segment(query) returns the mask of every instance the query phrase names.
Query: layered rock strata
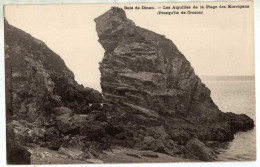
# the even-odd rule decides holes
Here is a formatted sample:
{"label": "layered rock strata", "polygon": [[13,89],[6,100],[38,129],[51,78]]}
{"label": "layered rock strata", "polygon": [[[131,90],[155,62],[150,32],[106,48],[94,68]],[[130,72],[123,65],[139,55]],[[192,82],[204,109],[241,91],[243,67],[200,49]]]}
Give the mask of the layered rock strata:
{"label": "layered rock strata", "polygon": [[[114,130],[115,135],[114,142],[119,143],[125,146],[134,147],[141,149],[151,149],[155,151],[167,153],[173,155],[190,152],[194,156],[204,160],[214,160],[214,156],[209,157],[205,156],[198,156],[191,147],[195,143],[202,146],[200,142],[191,142],[198,139],[202,141],[223,141],[232,140],[236,131],[249,129],[254,127],[254,123],[252,119],[243,114],[224,113],[220,111],[210,96],[210,91],[195,73],[190,63],[172,41],[161,35],[135,25],[135,23],[127,18],[125,12],[121,8],[113,7],[108,11],[95,19],[96,25],[96,29],[100,43],[105,50],[104,58],[100,64],[101,80],[104,107],[107,112],[110,123],[125,130],[120,131]],[[203,148],[205,155],[211,151]]]}

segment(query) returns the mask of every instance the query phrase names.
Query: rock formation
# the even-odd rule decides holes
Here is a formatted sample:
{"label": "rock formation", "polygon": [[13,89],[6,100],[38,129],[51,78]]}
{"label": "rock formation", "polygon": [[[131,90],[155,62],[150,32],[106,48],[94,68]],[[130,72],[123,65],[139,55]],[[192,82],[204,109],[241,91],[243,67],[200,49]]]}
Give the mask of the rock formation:
{"label": "rock formation", "polygon": [[[86,150],[86,143],[91,142],[89,138],[80,133],[80,131],[85,132],[84,128],[89,127],[88,130],[93,136],[101,133],[89,125],[98,127],[102,126],[96,117],[102,117],[102,95],[96,90],[79,85],[74,79],[74,75],[67,67],[62,59],[57,54],[52,51],[41,41],[34,38],[29,34],[12,26],[5,20],[5,65],[6,87],[6,104],[7,126],[7,162],[10,164],[26,164],[30,163],[30,152],[28,152],[30,145],[36,144],[56,150],[63,149],[72,142],[76,143]],[[91,155],[91,151],[86,151],[87,152]]]}
{"label": "rock formation", "polygon": [[[232,140],[236,131],[251,129],[254,125],[253,120],[244,114],[222,113],[210,98],[210,91],[195,74],[189,62],[171,41],[163,36],[142,28],[135,26],[134,22],[126,18],[125,12],[119,8],[114,8],[95,19],[99,41],[105,50],[105,55],[100,65],[102,94],[95,90],[78,84],[74,79],[74,75],[67,67],[62,59],[42,42],[21,30],[9,25],[5,19],[5,59],[6,93],[7,137],[7,164],[27,164],[31,162],[32,147],[47,147],[73,159],[85,160],[89,158],[99,157],[103,150],[109,149],[111,145],[117,145],[144,150],[150,150],[184,158],[190,158],[211,161],[215,160],[215,153],[202,142],[207,141],[221,141]],[[155,158],[159,155],[150,153],[142,155]]]}
{"label": "rock formation", "polygon": [[100,93],[90,88],[85,88],[74,80],[74,75],[66,66],[63,60],[55,53],[48,48],[43,42],[32,37],[28,34],[8,24],[5,19],[5,62],[7,105],[7,111],[11,110],[13,115],[15,114],[27,120],[35,120],[38,116],[51,109],[51,107],[58,106],[64,106],[69,107],[76,111],[84,112],[82,107],[90,103],[100,103],[102,98]]}
{"label": "rock formation", "polygon": [[[120,143],[125,146],[134,147],[141,149],[149,149],[160,152],[164,152],[173,155],[185,153],[189,152],[200,159],[208,161],[214,160],[214,156],[203,156],[197,155],[195,144],[200,148],[203,144],[198,140],[205,141],[223,141],[232,140],[236,131],[249,129],[254,127],[253,120],[244,114],[225,113],[220,111],[210,96],[210,91],[195,73],[190,63],[178,49],[173,42],[163,36],[142,28],[135,25],[135,23],[127,18],[125,12],[120,8],[113,7],[113,8],[95,19],[96,25],[96,29],[100,43],[105,50],[104,58],[100,64],[101,80],[104,108],[107,112],[109,122],[121,130],[113,130],[114,136],[114,143]],[[199,151],[208,154],[210,151],[202,147]]]}

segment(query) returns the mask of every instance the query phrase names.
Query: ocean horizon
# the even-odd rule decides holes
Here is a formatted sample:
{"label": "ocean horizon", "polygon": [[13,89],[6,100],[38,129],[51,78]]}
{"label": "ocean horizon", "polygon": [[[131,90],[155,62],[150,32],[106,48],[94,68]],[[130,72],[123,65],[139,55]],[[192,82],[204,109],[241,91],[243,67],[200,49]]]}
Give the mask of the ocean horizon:
{"label": "ocean horizon", "polygon": [[225,81],[240,80],[255,80],[255,75],[242,75],[226,76],[209,76],[201,75],[203,76],[198,76],[200,77],[202,81]]}

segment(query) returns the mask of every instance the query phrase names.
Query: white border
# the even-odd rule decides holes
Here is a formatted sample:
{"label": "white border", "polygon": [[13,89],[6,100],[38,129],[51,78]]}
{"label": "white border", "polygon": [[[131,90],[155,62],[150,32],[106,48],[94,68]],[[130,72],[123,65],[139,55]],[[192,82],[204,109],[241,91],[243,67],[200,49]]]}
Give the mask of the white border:
{"label": "white border", "polygon": [[[0,0],[0,6],[1,4],[0,13],[0,112],[1,110],[0,120],[0,166],[6,166],[6,152],[5,123],[5,94],[4,83],[5,79],[4,74],[4,46],[3,17],[3,5],[6,4],[65,4],[88,3],[126,3],[130,2],[134,3],[141,2],[186,2],[209,1],[207,2],[218,1],[216,0],[156,0]],[[247,162],[219,162],[207,163],[203,162],[199,163],[164,163],[157,163],[149,164],[145,163],[131,164],[106,164],[102,165],[94,164],[86,164],[93,166],[107,166],[105,167],[123,166],[127,167],[132,166],[146,166],[148,165],[154,167],[158,165],[168,167],[170,166],[183,167],[184,165],[190,167],[203,167],[210,166],[214,167],[218,166],[229,167],[233,166],[238,167],[246,166],[255,167],[260,167],[259,157],[260,159],[258,140],[259,142],[259,129],[258,122],[256,122],[257,144],[257,161]],[[256,118],[260,117],[258,112],[260,106],[258,102],[260,102],[260,87],[258,86],[260,83],[260,75],[259,77],[260,69],[260,36],[260,11],[260,0],[255,0],[255,6],[254,10],[255,14],[255,62],[256,71],[255,69],[256,78]],[[76,165],[62,165],[65,166],[77,166],[79,167],[87,165]],[[58,166],[56,165],[36,165],[39,166]],[[35,166],[33,165],[15,165],[18,166]],[[228,0],[231,1],[242,1],[240,0]],[[13,166],[12,164],[7,166]],[[221,1],[226,1],[224,0],[218,0]]]}

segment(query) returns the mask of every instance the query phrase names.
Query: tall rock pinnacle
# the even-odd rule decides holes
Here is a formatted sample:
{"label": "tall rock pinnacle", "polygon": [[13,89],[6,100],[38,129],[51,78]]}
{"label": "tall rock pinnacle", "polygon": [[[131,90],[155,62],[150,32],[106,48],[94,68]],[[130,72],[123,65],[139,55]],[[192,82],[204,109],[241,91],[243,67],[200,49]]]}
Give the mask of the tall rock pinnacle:
{"label": "tall rock pinnacle", "polygon": [[[249,129],[254,126],[253,120],[244,114],[238,115],[231,113],[224,113],[220,111],[210,96],[210,90],[202,83],[200,79],[195,73],[190,63],[178,49],[173,42],[163,36],[137,26],[131,20],[127,19],[125,12],[122,8],[113,7],[108,11],[95,19],[96,24],[96,28],[100,43],[105,50],[105,55],[100,65],[101,77],[101,84],[105,109],[110,114],[111,122],[115,124],[121,124],[130,134],[126,141],[127,145],[139,147],[149,147],[146,142],[156,141],[161,142],[165,149],[175,150],[169,147],[163,142],[167,140],[175,142],[179,145],[185,146],[190,139],[195,138],[202,140],[212,140],[223,141],[233,139],[233,135],[236,131]],[[152,147],[143,149],[152,149]],[[140,139],[136,139],[138,135]]]}

